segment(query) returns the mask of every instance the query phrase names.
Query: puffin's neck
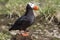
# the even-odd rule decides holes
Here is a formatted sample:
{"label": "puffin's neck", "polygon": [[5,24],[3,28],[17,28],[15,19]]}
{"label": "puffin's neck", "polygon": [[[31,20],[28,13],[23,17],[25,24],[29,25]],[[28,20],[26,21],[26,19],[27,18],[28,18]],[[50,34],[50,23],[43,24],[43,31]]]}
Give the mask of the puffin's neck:
{"label": "puffin's neck", "polygon": [[27,9],[25,15],[34,15],[34,14],[32,9]]}

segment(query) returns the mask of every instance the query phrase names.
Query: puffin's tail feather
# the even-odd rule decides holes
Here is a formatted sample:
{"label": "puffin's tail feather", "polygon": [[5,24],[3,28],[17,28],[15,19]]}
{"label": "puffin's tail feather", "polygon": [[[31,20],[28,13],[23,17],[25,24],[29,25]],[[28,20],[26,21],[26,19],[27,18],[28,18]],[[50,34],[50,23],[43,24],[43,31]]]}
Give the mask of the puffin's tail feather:
{"label": "puffin's tail feather", "polygon": [[11,28],[8,30],[11,31],[13,29]]}

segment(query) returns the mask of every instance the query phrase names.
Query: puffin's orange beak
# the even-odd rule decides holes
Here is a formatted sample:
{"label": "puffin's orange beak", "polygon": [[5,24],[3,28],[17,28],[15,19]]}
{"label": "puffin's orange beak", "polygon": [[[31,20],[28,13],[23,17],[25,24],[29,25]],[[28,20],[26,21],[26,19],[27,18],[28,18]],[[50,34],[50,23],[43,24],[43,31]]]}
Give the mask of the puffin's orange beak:
{"label": "puffin's orange beak", "polygon": [[33,8],[34,10],[38,10],[39,9],[38,6],[34,6]]}

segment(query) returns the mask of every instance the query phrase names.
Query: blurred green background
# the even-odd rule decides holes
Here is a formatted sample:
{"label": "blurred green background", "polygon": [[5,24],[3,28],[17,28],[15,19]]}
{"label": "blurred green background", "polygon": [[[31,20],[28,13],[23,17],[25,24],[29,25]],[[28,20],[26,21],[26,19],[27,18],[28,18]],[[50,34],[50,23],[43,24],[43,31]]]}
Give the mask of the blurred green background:
{"label": "blurred green background", "polygon": [[[10,16],[15,14],[20,17],[22,15],[24,14],[25,11],[25,8],[26,8],[26,4],[32,1],[39,6],[39,10],[36,12],[37,17],[36,18],[38,19],[36,21],[37,23],[34,24],[34,25],[32,25],[33,26],[33,28],[31,27],[30,30],[32,30],[34,28],[34,31],[35,29],[37,30],[37,29],[41,29],[44,32],[43,30],[46,28],[45,28],[43,23],[51,23],[51,20],[50,19],[52,19],[52,17],[54,17],[58,11],[60,11],[60,0],[0,0],[0,19],[1,19],[0,22],[3,18],[5,21],[4,21],[0,23],[1,24],[1,23],[5,25],[5,24],[8,24],[9,21],[10,21],[10,24],[12,22],[14,23],[13,21],[15,20],[12,21],[11,22],[12,18],[9,17],[9,19],[6,20],[5,18],[4,18],[5,16],[4,17],[1,17],[1,15],[3,16],[4,15]],[[11,34],[6,29],[2,29],[0,28],[0,30],[3,30],[0,32],[0,40],[10,40],[11,37]],[[57,38],[52,38],[52,40],[60,40],[60,39]],[[39,28],[39,27],[37,27],[39,25],[40,26],[43,26]],[[43,21],[41,24],[41,20]],[[37,15],[38,13],[39,15]],[[50,27],[48,29],[50,29]],[[39,18],[39,17],[41,17]],[[51,18],[49,19],[49,18]],[[6,22],[4,23],[4,22]],[[37,26],[35,27],[35,26]],[[40,19],[41,18],[41,19]],[[38,21],[38,22],[37,21]],[[40,22],[39,21],[40,21]],[[43,25],[42,24],[43,24]],[[37,27],[37,28],[36,28]],[[6,30],[6,31],[5,30]],[[36,39],[35,39],[36,40]],[[40,39],[39,40],[40,40]]]}

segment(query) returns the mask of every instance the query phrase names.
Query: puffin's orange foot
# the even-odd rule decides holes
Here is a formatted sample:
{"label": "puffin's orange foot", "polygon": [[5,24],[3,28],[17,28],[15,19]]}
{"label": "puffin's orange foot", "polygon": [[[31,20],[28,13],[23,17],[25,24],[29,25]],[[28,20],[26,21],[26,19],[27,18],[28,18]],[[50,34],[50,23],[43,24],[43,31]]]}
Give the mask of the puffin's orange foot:
{"label": "puffin's orange foot", "polygon": [[22,32],[22,36],[29,36],[29,33],[27,32],[23,33]]}

